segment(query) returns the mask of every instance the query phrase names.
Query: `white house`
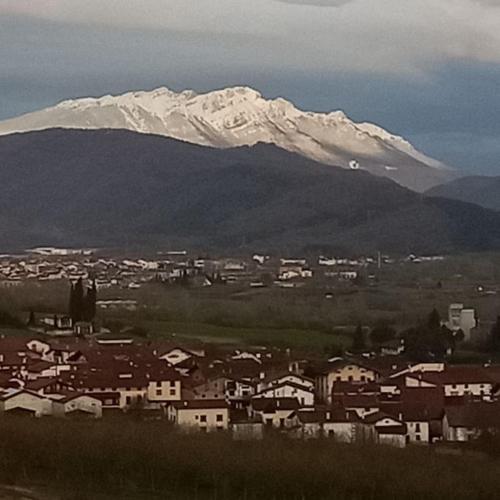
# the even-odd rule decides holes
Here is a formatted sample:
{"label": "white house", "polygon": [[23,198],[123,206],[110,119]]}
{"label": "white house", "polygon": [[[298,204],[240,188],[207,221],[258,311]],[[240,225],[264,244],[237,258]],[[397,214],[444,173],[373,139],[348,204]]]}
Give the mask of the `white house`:
{"label": "white house", "polygon": [[146,396],[149,404],[158,406],[164,404],[174,401],[181,401],[181,380],[179,375],[172,369],[172,373],[161,375],[159,374],[151,376],[148,381]]}
{"label": "white house", "polygon": [[282,398],[278,399],[258,398],[252,398],[249,409],[251,418],[259,417],[264,424],[268,427],[279,428],[283,429],[292,426],[293,422],[292,418],[295,412],[300,408],[300,404],[296,398]]}
{"label": "white house", "polygon": [[191,400],[175,402],[170,404],[167,409],[167,417],[173,423],[187,430],[192,429],[203,431],[203,432],[227,430],[229,425],[229,406],[225,401],[217,400]]}
{"label": "white house", "polygon": [[255,394],[254,398],[270,398],[274,399],[289,398],[296,398],[299,402],[300,406],[314,406],[314,394],[313,390],[304,387],[293,382],[285,382],[278,384],[267,388],[256,394]]}
{"label": "white house", "polygon": [[76,416],[82,416],[92,418],[102,418],[102,402],[97,398],[87,395],[79,393],[75,393],[73,394],[69,394],[59,399],[54,397],[53,406],[53,412],[54,416],[69,416],[73,417]]}
{"label": "white house", "polygon": [[259,392],[265,389],[285,383],[291,383],[309,390],[314,391],[314,380],[311,379],[302,375],[299,375],[295,373],[290,372],[282,375],[269,377],[263,380],[259,381],[257,389]]}
{"label": "white house", "polygon": [[378,444],[384,444],[402,448],[406,446],[406,442],[407,426],[403,421],[382,412],[378,412],[373,414],[367,415],[364,419],[364,423],[370,426],[372,426],[375,432],[374,436]]}
{"label": "white house", "polygon": [[339,358],[331,361],[318,372],[315,381],[316,393],[320,402],[330,404],[332,400],[333,385],[337,382],[345,382],[364,383],[378,380],[379,375],[377,371],[371,368],[350,360]]}
{"label": "white house", "polygon": [[497,435],[500,431],[500,402],[476,402],[457,406],[447,406],[445,409],[445,422],[444,427],[446,440],[451,441],[465,442],[478,437],[485,432]]}
{"label": "white house", "polygon": [[464,308],[464,304],[454,303],[449,306],[448,315],[448,321],[444,323],[446,327],[455,332],[461,330],[464,334],[464,341],[471,341],[471,332],[477,325],[476,314],[474,309],[470,308]]}
{"label": "white house", "polygon": [[20,413],[37,417],[52,415],[53,411],[53,401],[47,397],[38,394],[34,392],[23,389],[16,389],[12,390],[9,390],[0,395],[0,414],[18,414]]}

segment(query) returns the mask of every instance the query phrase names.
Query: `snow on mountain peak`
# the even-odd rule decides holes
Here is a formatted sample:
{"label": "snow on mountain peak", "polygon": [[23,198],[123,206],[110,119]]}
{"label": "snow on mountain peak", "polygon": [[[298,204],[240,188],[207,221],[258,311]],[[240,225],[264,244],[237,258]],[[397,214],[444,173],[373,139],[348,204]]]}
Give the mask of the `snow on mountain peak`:
{"label": "snow on mountain peak", "polygon": [[90,129],[109,128],[127,129],[138,132],[162,135],[202,145],[223,148],[268,143],[324,163],[348,168],[354,159],[359,163],[361,168],[376,174],[390,177],[404,185],[419,189],[425,189],[437,183],[435,179],[441,177],[444,165],[418,151],[406,140],[370,123],[356,123],[349,119],[343,111],[324,113],[300,110],[291,102],[283,98],[267,99],[255,89],[244,86],[236,86],[200,94],[192,90],[176,92],[164,86],[150,91],[137,91],[115,96],[107,95],[96,98],[84,98],[64,101],[53,107],[6,121],[0,123],[0,134],[57,127]]}

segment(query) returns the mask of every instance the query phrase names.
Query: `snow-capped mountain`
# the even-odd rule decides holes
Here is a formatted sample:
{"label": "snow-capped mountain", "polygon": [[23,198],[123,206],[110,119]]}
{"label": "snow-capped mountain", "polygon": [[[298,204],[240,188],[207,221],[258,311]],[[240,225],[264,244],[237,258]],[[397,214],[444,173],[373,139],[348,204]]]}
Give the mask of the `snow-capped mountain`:
{"label": "snow-capped mountain", "polygon": [[162,88],[147,92],[132,92],[117,96],[106,96],[99,98],[85,98],[65,101],[53,107],[0,122],[0,135],[58,127],[84,129],[128,129],[136,132],[162,135],[197,144],[220,148],[254,145],[259,142],[272,144],[323,163],[348,168],[360,168],[392,179],[407,187],[421,191],[450,179],[454,175],[448,167],[418,151],[406,140],[370,123],[355,123],[341,111],[322,113],[301,111],[290,102],[281,98],[267,100],[259,92],[247,87],[234,87],[202,94],[188,90],[178,93]]}

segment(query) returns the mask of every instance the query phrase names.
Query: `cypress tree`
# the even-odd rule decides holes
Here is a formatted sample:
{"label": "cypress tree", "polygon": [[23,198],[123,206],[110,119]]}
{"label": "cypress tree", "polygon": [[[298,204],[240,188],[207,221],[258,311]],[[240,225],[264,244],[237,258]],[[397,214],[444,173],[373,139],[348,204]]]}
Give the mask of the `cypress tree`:
{"label": "cypress tree", "polygon": [[35,326],[36,322],[35,318],[35,314],[34,314],[33,310],[31,310],[29,316],[28,322],[28,326]]}
{"label": "cypress tree", "polygon": [[73,321],[76,322],[82,321],[84,312],[84,292],[83,281],[81,277],[77,282],[74,288],[74,316]]}
{"label": "cypress tree", "polygon": [[77,314],[76,310],[75,295],[75,288],[74,284],[70,282],[70,289],[69,308],[68,313],[72,320],[73,324],[75,323]]}
{"label": "cypress tree", "polygon": [[352,347],[353,351],[362,351],[367,348],[366,347],[365,339],[363,329],[360,323],[358,325],[354,333]]}
{"label": "cypress tree", "polygon": [[441,318],[439,313],[435,307],[431,312],[428,317],[427,325],[430,330],[433,331],[440,329],[441,325]]}
{"label": "cypress tree", "polygon": [[493,351],[499,351],[500,349],[500,316],[497,316],[497,318],[496,322],[492,327],[490,333],[490,344]]}
{"label": "cypress tree", "polygon": [[95,280],[94,280],[91,287],[87,288],[86,296],[84,302],[85,307],[83,316],[85,321],[92,322],[95,318],[96,312],[97,289]]}

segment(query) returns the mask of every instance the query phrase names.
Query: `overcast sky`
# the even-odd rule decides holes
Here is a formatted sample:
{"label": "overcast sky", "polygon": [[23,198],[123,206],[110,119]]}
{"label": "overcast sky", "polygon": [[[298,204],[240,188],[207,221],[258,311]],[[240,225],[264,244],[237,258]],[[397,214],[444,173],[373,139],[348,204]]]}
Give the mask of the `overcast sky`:
{"label": "overcast sky", "polygon": [[328,111],[342,108],[352,119],[373,121],[392,131],[405,136],[426,152],[452,165],[478,173],[500,174],[500,0],[0,0],[0,119],[42,108],[67,98],[166,86],[178,90],[189,88],[201,91],[238,84],[253,86],[269,97],[284,96],[301,108]]}

